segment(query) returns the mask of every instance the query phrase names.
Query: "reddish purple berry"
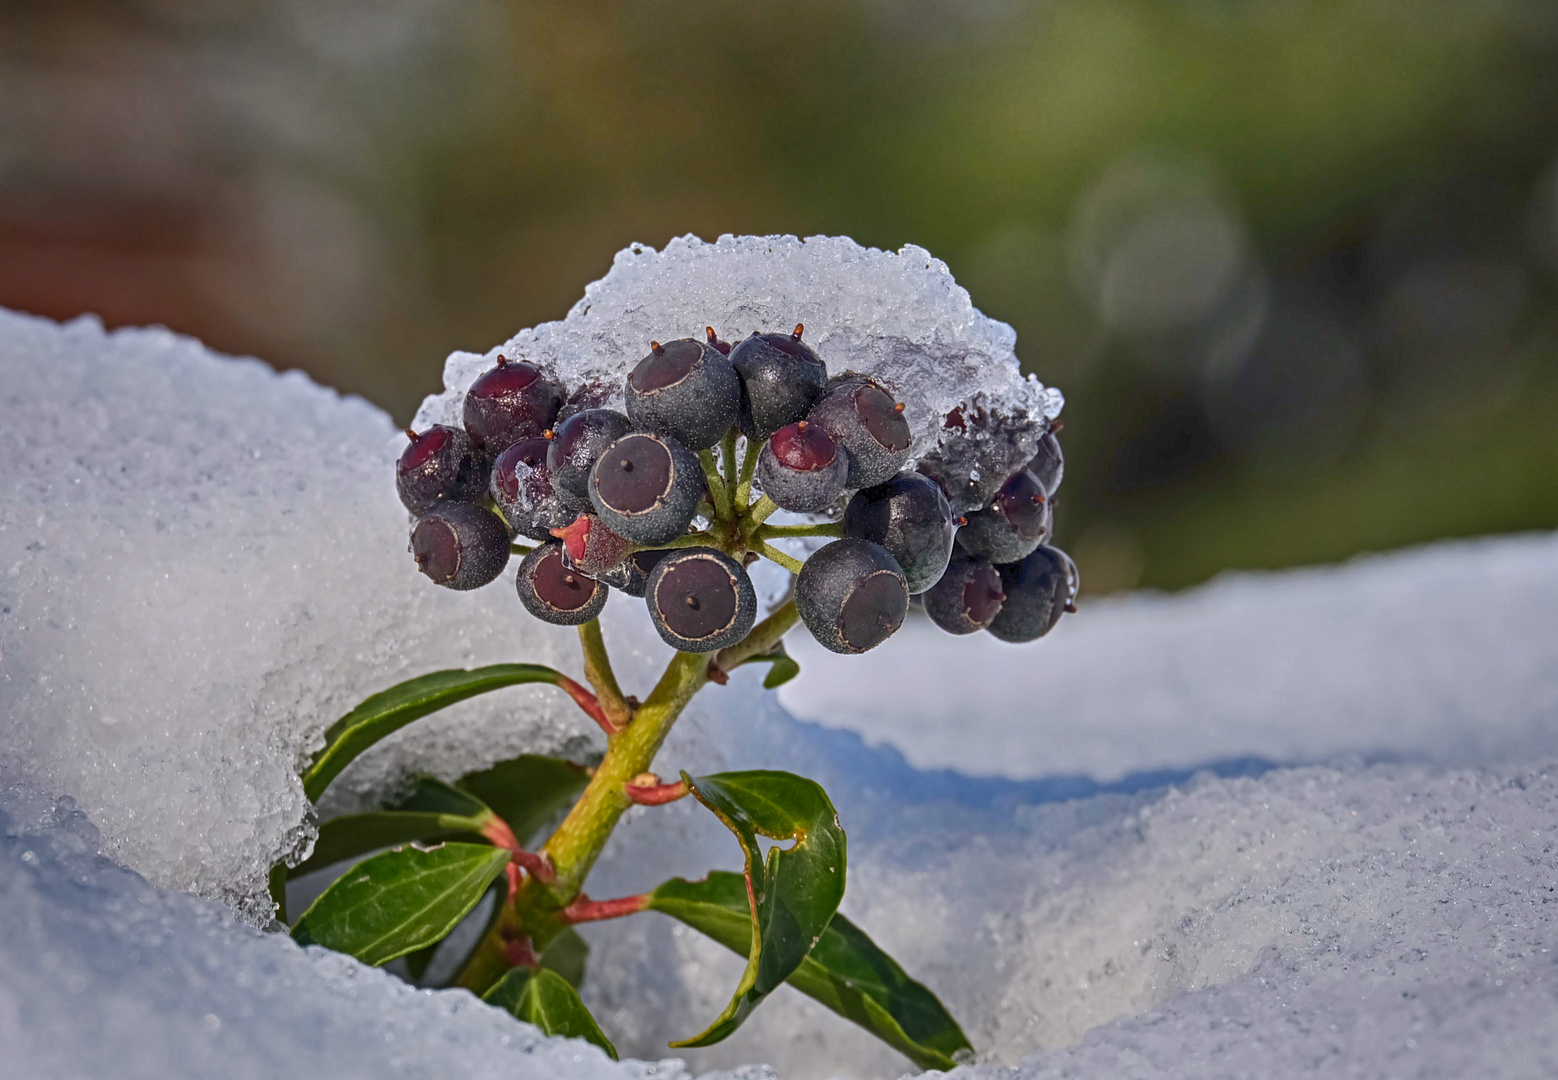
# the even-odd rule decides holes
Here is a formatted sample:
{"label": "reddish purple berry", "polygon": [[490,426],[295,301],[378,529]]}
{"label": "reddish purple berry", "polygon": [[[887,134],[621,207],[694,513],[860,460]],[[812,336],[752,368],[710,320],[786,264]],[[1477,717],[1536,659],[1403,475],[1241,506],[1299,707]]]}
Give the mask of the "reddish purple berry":
{"label": "reddish purple berry", "polygon": [[715,549],[698,547],[668,551],[648,576],[645,598],[653,624],[666,643],[683,652],[708,653],[742,641],[755,623],[757,604],[755,591],[744,568],[727,555]]}
{"label": "reddish purple berry", "polygon": [[402,502],[412,514],[422,515],[441,502],[470,502],[479,499],[487,487],[489,460],[463,431],[441,425],[435,425],[419,434],[407,428],[406,434],[410,441],[398,460],[396,470],[397,490]]}
{"label": "reddish purple berry", "polygon": [[936,625],[947,632],[960,635],[972,633],[989,626],[1001,611],[1005,599],[999,570],[982,558],[960,554],[952,559],[941,579],[923,595],[926,612]]}
{"label": "reddish purple berry", "polygon": [[1052,521],[1051,508],[1039,480],[1029,471],[1023,469],[1003,484],[990,508],[968,515],[967,523],[958,534],[958,542],[971,553],[982,556],[997,565],[1021,560],[1049,537]]}
{"label": "reddish purple berry", "polygon": [[538,619],[557,625],[578,625],[596,618],[606,603],[610,591],[605,585],[568,565],[563,557],[562,545],[554,541],[542,545],[525,556],[520,565],[516,581],[517,592],[523,606]]}
{"label": "reddish purple berry", "polygon": [[861,653],[875,647],[898,630],[907,612],[909,596],[904,574],[890,553],[880,545],[848,536],[828,544],[813,554],[803,565],[796,581],[795,599],[799,615],[816,640],[831,651],[848,654]]}
{"label": "reddish purple berry", "polygon": [[696,456],[673,437],[648,433],[631,433],[611,444],[598,458],[590,480],[591,502],[610,529],[638,544],[664,544],[685,533],[707,489],[706,477]]}
{"label": "reddish purple berry", "polygon": [[847,485],[852,488],[868,487],[885,482],[902,468],[909,456],[911,432],[903,413],[905,407],[874,382],[846,379],[827,392],[807,417],[811,422],[822,427],[848,452],[849,466]]}
{"label": "reddish purple berry", "polygon": [[823,362],[812,349],[800,340],[804,327],[798,324],[791,334],[753,334],[738,344],[730,354],[732,364],[741,379],[740,429],[753,441],[765,439],[781,428],[805,418],[815,403],[820,400],[827,388],[827,372]]}
{"label": "reddish purple berry", "polygon": [[1056,433],[1061,425],[1057,422],[1040,438],[1035,457],[1028,463],[1027,468],[1039,481],[1046,495],[1053,496],[1062,482],[1064,471],[1064,457]]}
{"label": "reddish purple berry", "polygon": [[690,338],[665,343],[651,342],[651,353],[638,363],[627,378],[625,388],[626,410],[635,427],[674,437],[694,451],[714,446],[737,421],[740,403],[740,380],[728,357],[710,345]]}
{"label": "reddish purple berry", "polygon": [[498,456],[493,465],[489,493],[513,530],[532,539],[545,540],[550,538],[552,529],[566,526],[575,518],[575,512],[563,504],[554,491],[546,461],[551,442],[544,438],[531,438],[513,443]]}
{"label": "reddish purple berry", "polygon": [[987,628],[989,633],[1004,641],[1018,643],[1032,641],[1047,634],[1066,612],[1073,611],[1079,583],[1076,566],[1068,555],[1056,548],[1041,545],[1020,562],[998,567],[1005,599],[1000,611]]}
{"label": "reddish purple berry", "polygon": [[465,429],[476,443],[491,454],[496,454],[518,440],[539,437],[552,426],[566,395],[562,386],[546,377],[538,367],[526,361],[511,361],[500,355],[495,366],[477,379],[468,390],[464,401],[463,416]]}
{"label": "reddish purple berry", "polygon": [[628,556],[633,546],[631,542],[615,533],[594,514],[580,514],[568,527],[554,529],[552,535],[563,542],[565,554],[570,565],[594,577],[620,565]]}
{"label": "reddish purple berry", "polygon": [[590,511],[592,507],[589,491],[589,478],[601,451],[632,430],[632,424],[626,416],[608,409],[585,409],[566,418],[555,428],[547,461],[554,490],[565,505],[580,511]]}
{"label": "reddish purple berry", "polygon": [[940,579],[951,555],[957,526],[945,495],[935,482],[915,472],[903,472],[882,484],[859,491],[852,497],[844,512],[845,534],[879,543],[891,553],[903,571],[911,595],[924,592]]}
{"label": "reddish purple berry", "polygon": [[849,467],[849,456],[824,429],[805,420],[778,429],[762,447],[756,473],[758,484],[766,495],[782,508],[797,512],[818,512],[835,502],[844,491]]}
{"label": "reddish purple berry", "polygon": [[435,508],[416,522],[410,535],[410,548],[420,571],[436,584],[456,590],[470,590],[489,583],[502,573],[510,554],[508,530],[497,516],[485,508],[468,503],[448,503]]}

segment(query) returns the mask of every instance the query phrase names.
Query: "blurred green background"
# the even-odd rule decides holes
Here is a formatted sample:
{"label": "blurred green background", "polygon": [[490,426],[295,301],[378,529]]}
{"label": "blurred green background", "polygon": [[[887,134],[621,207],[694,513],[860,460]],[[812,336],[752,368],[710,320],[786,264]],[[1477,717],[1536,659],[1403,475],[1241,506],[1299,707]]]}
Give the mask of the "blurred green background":
{"label": "blurred green background", "polygon": [[562,316],[621,246],[689,233],[843,233],[876,247],[920,243],[946,260],[983,310],[1016,326],[1024,365],[1066,392],[1067,481],[1057,510],[1061,542],[1077,555],[1088,590],[1186,586],[1226,568],[1298,565],[1450,536],[1558,526],[1558,4],[1517,0],[1052,0],[793,0],[789,2],[525,3],[496,0],[145,0],[117,3],[11,1],[0,7],[0,304],[59,318],[94,310],[111,325],[158,322],[366,396],[407,420],[452,348],[484,349],[522,327]]}

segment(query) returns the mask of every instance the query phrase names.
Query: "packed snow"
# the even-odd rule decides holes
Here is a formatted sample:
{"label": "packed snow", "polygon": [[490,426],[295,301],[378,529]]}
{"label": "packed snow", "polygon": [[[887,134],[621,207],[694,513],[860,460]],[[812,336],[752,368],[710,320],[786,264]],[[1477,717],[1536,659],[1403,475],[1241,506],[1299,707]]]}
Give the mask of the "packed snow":
{"label": "packed snow", "polygon": [[[1538,536],[1452,544],[1320,570],[1228,578],[1183,595],[1098,602],[1027,648],[954,640],[912,626],[847,672],[808,649],[787,704],[832,726],[794,720],[748,670],[702,695],[661,756],[661,770],[772,766],[816,776],[832,794],[852,843],[847,912],[945,1000],[981,1052],[980,1076],[1461,1075],[1526,1076],[1558,1073],[1558,627],[1558,543]],[[333,719],[366,693],[431,668],[525,659],[576,670],[571,634],[526,619],[505,582],[462,596],[429,587],[411,568],[389,466],[399,448],[390,419],[369,405],[157,330],[116,332],[0,314],[0,437],[10,486],[0,508],[0,1077],[337,1076],[678,1076],[763,1062],[788,1078],[901,1075],[905,1061],[800,995],[782,989],[726,1044],[648,1065],[719,1011],[741,961],[655,914],[594,927],[586,1000],[631,1063],[615,1066],[584,1044],[547,1039],[459,992],[416,992],[383,973],[265,932],[264,871],[274,858],[304,851],[313,827],[293,770]],[[868,343],[916,301],[946,305],[907,333],[1010,367],[1010,332],[978,315],[933,259],[788,239],[721,260],[718,244],[630,249],[567,321],[518,336],[558,365],[626,356],[668,316],[625,302],[634,288],[660,299],[711,279],[675,318],[753,326],[804,318],[822,349],[846,326]],[[324,813],[365,802],[414,768],[449,777],[525,749],[588,757],[599,739],[555,691],[516,687],[416,723],[349,771]],[[698,806],[634,810],[590,883],[596,897],[640,890],[667,876],[735,865],[734,841]],[[642,687],[665,654],[639,605],[614,597],[605,630],[629,687]],[[718,308],[715,278],[747,283],[769,308]],[[790,316],[812,295],[838,298],[833,316]]]}

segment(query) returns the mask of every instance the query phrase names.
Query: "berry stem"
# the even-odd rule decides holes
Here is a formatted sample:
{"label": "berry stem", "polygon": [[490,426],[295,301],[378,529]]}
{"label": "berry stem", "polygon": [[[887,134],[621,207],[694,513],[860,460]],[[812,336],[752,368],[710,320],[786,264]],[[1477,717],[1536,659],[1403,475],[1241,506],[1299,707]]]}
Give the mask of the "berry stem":
{"label": "berry stem", "polygon": [[761,456],[762,443],[748,439],[745,445],[745,452],[740,471],[735,500],[738,512],[745,513],[749,509],[751,501],[752,483]]}
{"label": "berry stem", "polygon": [[663,550],[693,547],[718,546],[709,530],[699,530],[681,535],[670,541],[664,543],[648,545],[634,545],[632,551]]}
{"label": "berry stem", "polygon": [[764,557],[784,567],[795,574],[799,574],[803,565],[801,560],[796,559],[774,547],[765,540],[757,540],[754,550]]}
{"label": "berry stem", "polygon": [[785,537],[841,537],[845,535],[843,522],[828,522],[824,523],[780,526],[764,524],[753,533],[753,538],[760,541]]}
{"label": "berry stem", "polygon": [[736,453],[737,433],[733,426],[723,437],[721,445],[722,472],[727,492],[731,498],[733,514],[745,508],[735,498],[738,470]]}
{"label": "berry stem", "polygon": [[742,641],[717,653],[712,668],[724,672],[730,671],[751,658],[770,654],[785,635],[797,624],[799,617],[795,602],[792,598],[776,609],[752,629]]}
{"label": "berry stem", "polygon": [[516,543],[510,543],[509,548],[511,555],[518,555],[522,556],[527,555],[535,550],[535,546]]}
{"label": "berry stem", "polygon": [[753,503],[747,514],[747,529],[754,529],[780,508],[766,494]]}
{"label": "berry stem", "polygon": [[698,455],[703,467],[717,519],[721,521],[728,520],[732,515],[731,493],[727,488],[720,473],[714,453],[709,449],[703,449]]}
{"label": "berry stem", "polygon": [[609,658],[598,619],[593,619],[578,628],[582,651],[586,678],[595,690],[600,707],[616,729],[624,727],[632,720],[633,712],[620,689]]}

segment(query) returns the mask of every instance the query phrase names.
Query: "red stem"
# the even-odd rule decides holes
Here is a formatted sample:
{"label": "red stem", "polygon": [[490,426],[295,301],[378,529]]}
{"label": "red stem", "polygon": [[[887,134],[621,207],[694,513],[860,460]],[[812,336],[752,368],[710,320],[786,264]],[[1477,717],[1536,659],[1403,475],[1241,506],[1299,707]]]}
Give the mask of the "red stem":
{"label": "red stem", "polygon": [[597,723],[608,736],[615,734],[620,730],[609,718],[600,704],[595,694],[580,684],[566,676],[560,675],[558,685],[567,692],[580,707],[584,711]]}
{"label": "red stem", "polygon": [[542,882],[555,881],[555,871],[549,858],[543,853],[531,853],[522,848],[510,826],[495,814],[483,827],[482,832],[495,846],[507,849],[511,854],[511,863],[508,867],[510,894],[519,886],[515,870],[521,868]]}
{"label": "red stem", "polygon": [[564,919],[571,923],[606,920],[634,914],[647,909],[650,895],[644,894],[595,902],[582,892],[561,913]]}
{"label": "red stem", "polygon": [[663,805],[685,797],[691,791],[685,781],[650,785],[641,785],[630,783],[624,785],[624,791],[630,801],[640,805]]}

